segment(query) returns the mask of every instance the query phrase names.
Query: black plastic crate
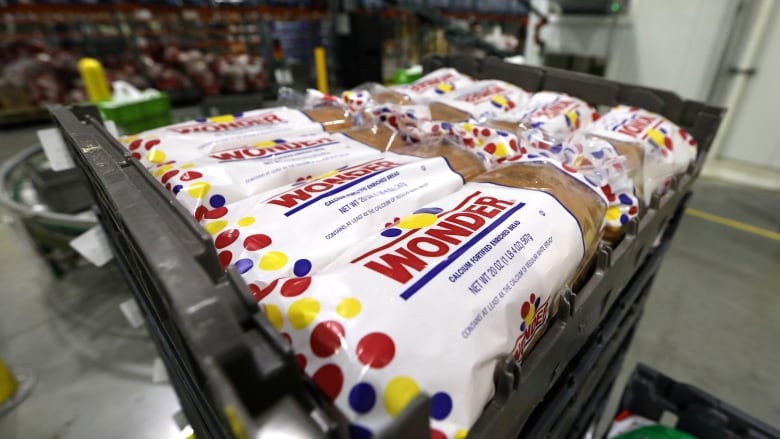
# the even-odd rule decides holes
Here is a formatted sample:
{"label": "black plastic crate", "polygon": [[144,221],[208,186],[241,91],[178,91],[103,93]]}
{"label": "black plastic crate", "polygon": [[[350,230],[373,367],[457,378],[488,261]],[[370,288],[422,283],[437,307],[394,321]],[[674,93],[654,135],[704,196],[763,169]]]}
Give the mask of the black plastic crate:
{"label": "black plastic crate", "polygon": [[693,386],[678,382],[643,364],[638,364],[623,392],[617,414],[624,411],[660,422],[665,412],[670,412],[678,418],[673,427],[702,439],[759,439],[780,438],[780,430],[771,426]]}
{"label": "black plastic crate", "polygon": [[39,195],[49,208],[54,212],[71,214],[80,212],[89,208],[93,203],[89,190],[82,176],[82,172],[77,169],[69,169],[61,171],[56,171],[25,162],[25,172]]}
{"label": "black plastic crate", "polygon": [[[116,254],[153,333],[187,415],[197,435],[207,437],[249,436],[281,429],[300,437],[345,437],[347,423],[337,410],[323,401],[305,376],[300,374],[290,349],[260,312],[234,268],[222,273],[209,236],[176,201],[102,126],[98,115],[91,108],[57,108],[52,109],[53,117],[92,190],[101,213],[100,218],[115,248]],[[700,157],[663,197],[655,197],[641,221],[632,220],[625,236],[614,248],[603,244],[588,282],[565,296],[557,315],[550,320],[549,328],[519,366],[508,356],[496,383],[496,393],[471,431],[469,436],[490,438],[516,436],[523,426],[600,324],[623,291],[643,291],[657,270],[664,247],[676,228],[670,222],[680,210],[715,135],[724,110],[701,103],[682,100],[675,95],[568,72],[505,64],[497,60],[452,59],[452,64],[468,73],[509,80],[533,91],[544,89],[562,90],[600,105],[633,104],[663,113],[694,135],[699,142]],[[382,437],[428,437],[429,398],[423,394],[413,401]],[[449,59],[427,59],[428,69],[451,63]],[[660,250],[654,245],[658,236],[663,236]]]}

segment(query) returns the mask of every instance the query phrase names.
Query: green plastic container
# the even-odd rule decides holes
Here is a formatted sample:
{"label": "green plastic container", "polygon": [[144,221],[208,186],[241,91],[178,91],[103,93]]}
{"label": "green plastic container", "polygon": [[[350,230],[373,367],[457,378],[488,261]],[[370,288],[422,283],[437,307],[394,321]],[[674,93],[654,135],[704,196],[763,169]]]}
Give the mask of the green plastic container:
{"label": "green plastic container", "polygon": [[125,134],[132,134],[166,125],[171,124],[171,107],[168,95],[163,92],[146,92],[141,95],[130,100],[117,101],[113,100],[96,103],[105,119],[112,120]]}

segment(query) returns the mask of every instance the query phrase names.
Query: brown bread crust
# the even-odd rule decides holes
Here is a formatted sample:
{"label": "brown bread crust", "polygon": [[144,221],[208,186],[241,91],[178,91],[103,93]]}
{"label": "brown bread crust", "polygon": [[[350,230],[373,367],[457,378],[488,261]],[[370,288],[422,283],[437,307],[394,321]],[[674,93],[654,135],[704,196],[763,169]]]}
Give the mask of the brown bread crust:
{"label": "brown bread crust", "polygon": [[334,106],[330,107],[322,107],[302,111],[313,120],[322,124],[325,130],[329,132],[336,132],[346,130],[352,128],[354,125],[354,119],[350,113],[339,107]]}

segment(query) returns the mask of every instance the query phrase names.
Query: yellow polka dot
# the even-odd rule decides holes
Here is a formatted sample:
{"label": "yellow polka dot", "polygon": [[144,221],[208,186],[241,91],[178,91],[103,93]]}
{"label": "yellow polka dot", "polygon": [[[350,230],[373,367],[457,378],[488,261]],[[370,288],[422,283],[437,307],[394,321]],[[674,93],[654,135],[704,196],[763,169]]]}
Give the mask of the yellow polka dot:
{"label": "yellow polka dot", "polygon": [[472,124],[468,123],[464,123],[462,126],[463,129],[467,131],[471,131],[474,127]]}
{"label": "yellow polka dot", "polygon": [[209,192],[210,188],[210,184],[206,182],[200,181],[202,182],[195,182],[186,187],[186,192],[192,197],[197,199],[201,199]]}
{"label": "yellow polka dot", "polygon": [[178,167],[181,169],[189,169],[195,166],[195,164],[193,163],[187,163],[180,166]]}
{"label": "yellow polka dot", "polygon": [[306,327],[314,321],[320,310],[320,304],[316,299],[310,298],[303,298],[293,303],[288,310],[288,318],[292,327],[299,330]]}
{"label": "yellow polka dot", "polygon": [[327,172],[326,172],[313,178],[313,180],[316,180],[325,178],[338,174],[339,171],[337,170],[332,170]]}
{"label": "yellow polka dot", "polygon": [[347,319],[353,318],[361,312],[362,306],[359,300],[355,298],[345,298],[339,302],[336,308],[337,313],[341,316]]}
{"label": "yellow polka dot", "polygon": [[620,216],[621,213],[619,207],[615,206],[612,206],[607,209],[606,215],[606,219],[611,221],[618,220]]}
{"label": "yellow polka dot", "polygon": [[429,213],[420,213],[407,216],[400,220],[397,226],[401,228],[408,229],[418,229],[424,227],[429,226],[435,223],[438,219],[436,215]]}
{"label": "yellow polka dot", "polygon": [[238,226],[243,227],[248,226],[254,223],[256,218],[249,216],[248,217],[244,217],[239,219],[237,222]]}
{"label": "yellow polka dot", "polygon": [[535,306],[531,304],[531,309],[526,316],[524,320],[526,325],[526,327],[530,327],[532,322],[533,322],[536,312]]}
{"label": "yellow polka dot", "polygon": [[257,147],[258,148],[266,148],[274,146],[277,144],[274,140],[268,140],[264,141],[261,141],[253,144],[253,146]]}
{"label": "yellow polka dot", "polygon": [[509,149],[505,143],[498,143],[496,148],[495,155],[500,158],[506,157],[509,151]]}
{"label": "yellow polka dot", "polygon": [[259,262],[259,268],[263,270],[272,271],[277,270],[283,267],[287,264],[288,258],[286,254],[282,252],[276,251],[270,251],[262,256]]}
{"label": "yellow polka dot", "polygon": [[154,175],[155,177],[159,177],[169,170],[173,168],[173,165],[169,164],[168,165],[164,165],[160,167],[155,170]]}
{"label": "yellow polka dot", "polygon": [[265,315],[269,320],[276,330],[281,330],[283,326],[283,320],[282,313],[278,306],[271,304],[265,304]]}
{"label": "yellow polka dot", "polygon": [[465,439],[468,434],[468,430],[464,429],[462,429],[455,432],[454,439]]}
{"label": "yellow polka dot", "polygon": [[225,220],[219,220],[207,224],[206,223],[205,228],[209,234],[214,235],[219,232],[227,226],[228,222]]}
{"label": "yellow polka dot", "polygon": [[234,120],[234,116],[231,114],[228,114],[224,115],[220,115],[208,118],[209,122],[216,123],[221,123],[230,122]]}
{"label": "yellow polka dot", "polygon": [[165,152],[164,154],[161,150],[153,149],[147,153],[146,156],[147,161],[151,162],[152,163],[161,163],[165,161],[166,157]]}
{"label": "yellow polka dot", "polygon": [[387,385],[384,392],[383,399],[386,411],[393,417],[398,416],[403,410],[420,392],[419,386],[412,378],[405,376],[397,376],[391,380]]}
{"label": "yellow polka dot", "polygon": [[476,141],[477,145],[480,146],[484,146],[485,142],[486,141],[482,138],[477,138]]}

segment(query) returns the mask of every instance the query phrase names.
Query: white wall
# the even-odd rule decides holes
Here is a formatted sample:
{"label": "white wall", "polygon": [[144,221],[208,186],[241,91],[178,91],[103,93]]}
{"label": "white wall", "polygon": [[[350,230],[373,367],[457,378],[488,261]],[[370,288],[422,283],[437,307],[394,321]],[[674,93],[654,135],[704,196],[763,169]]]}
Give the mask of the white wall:
{"label": "white wall", "polygon": [[630,25],[615,29],[613,44],[607,67],[607,77],[625,82],[661,88],[676,92],[683,97],[707,101],[724,50],[739,1],[734,0],[632,0],[629,5]]}

